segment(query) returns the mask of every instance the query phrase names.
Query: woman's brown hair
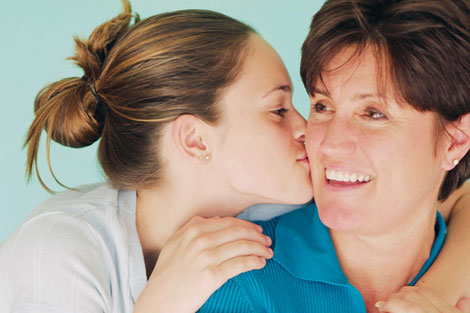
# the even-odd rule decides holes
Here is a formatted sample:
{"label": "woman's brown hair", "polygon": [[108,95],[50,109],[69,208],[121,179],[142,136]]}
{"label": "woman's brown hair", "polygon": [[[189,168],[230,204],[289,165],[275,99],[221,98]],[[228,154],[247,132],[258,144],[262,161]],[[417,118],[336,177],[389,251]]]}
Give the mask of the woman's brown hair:
{"label": "woman's brown hair", "polygon": [[[347,46],[357,47],[352,59],[363,52],[366,47],[374,48],[379,68],[385,64],[390,75],[397,94],[418,111],[435,111],[440,118],[440,125],[458,120],[461,116],[470,112],[470,1],[464,0],[328,0],[313,18],[309,33],[302,47],[301,76],[308,93],[313,94],[313,88],[317,81],[322,81],[321,75],[332,58]],[[470,177],[470,155],[467,153],[457,166],[447,173],[439,193],[439,200],[444,200]]]}
{"label": "woman's brown hair", "polygon": [[75,38],[76,52],[71,59],[84,70],[84,77],[67,78],[46,86],[38,94],[34,102],[35,118],[29,129],[25,143],[28,148],[26,174],[30,178],[34,167],[41,184],[50,191],[39,175],[37,163],[39,142],[43,128],[47,133],[47,160],[53,176],[49,155],[49,147],[51,139],[63,145],[78,148],[90,145],[101,138],[98,149],[98,159],[109,181],[118,188],[131,189],[153,186],[161,181],[163,164],[158,151],[163,125],[184,114],[192,114],[209,123],[216,123],[222,114],[217,102],[222,91],[233,82],[240,71],[249,36],[254,30],[241,22],[219,13],[205,10],[185,10],[160,14],[141,20],[132,14],[129,2],[124,0],[124,12],[111,20],[97,27],[86,41]]}

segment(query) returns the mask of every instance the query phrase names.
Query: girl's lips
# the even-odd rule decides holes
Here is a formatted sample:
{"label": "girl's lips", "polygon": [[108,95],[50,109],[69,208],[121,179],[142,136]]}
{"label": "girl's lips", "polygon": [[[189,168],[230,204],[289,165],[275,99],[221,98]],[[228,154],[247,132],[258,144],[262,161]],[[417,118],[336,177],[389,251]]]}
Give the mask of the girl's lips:
{"label": "girl's lips", "polygon": [[304,158],[297,159],[297,162],[301,164],[303,166],[304,166],[310,170],[310,165],[308,157],[302,157]]}
{"label": "girl's lips", "polygon": [[309,160],[307,156],[299,159],[296,160],[299,162],[303,162],[309,164]]}

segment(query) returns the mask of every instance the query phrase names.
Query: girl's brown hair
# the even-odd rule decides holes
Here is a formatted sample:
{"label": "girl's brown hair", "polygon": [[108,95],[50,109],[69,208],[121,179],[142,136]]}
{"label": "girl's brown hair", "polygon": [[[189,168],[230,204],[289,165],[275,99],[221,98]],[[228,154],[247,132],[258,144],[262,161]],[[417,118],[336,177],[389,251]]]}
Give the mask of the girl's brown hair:
{"label": "girl's brown hair", "polygon": [[[71,59],[84,70],[84,76],[64,79],[46,86],[38,94],[34,102],[35,118],[29,129],[25,143],[28,148],[26,174],[30,179],[34,166],[41,185],[50,191],[39,175],[37,163],[39,142],[43,128],[47,133],[47,156],[49,167],[52,173],[49,155],[50,139],[63,145],[78,148],[90,145],[101,138],[98,149],[99,161],[110,182],[118,188],[129,189],[153,186],[163,178],[162,161],[158,151],[163,125],[183,114],[192,114],[209,123],[216,123],[222,114],[217,104],[222,91],[233,82],[240,71],[249,36],[255,31],[241,22],[219,13],[203,10],[186,10],[160,14],[141,20],[132,14],[129,1],[123,0],[124,6],[123,13],[96,28],[86,42],[75,37],[76,53]],[[132,18],[136,21],[131,27]]]}
{"label": "girl's brown hair", "polygon": [[[435,111],[440,118],[439,125],[458,120],[461,116],[470,112],[470,0],[464,0],[328,0],[313,18],[310,31],[302,47],[301,74],[305,87],[311,95],[314,91],[314,84],[321,80],[321,75],[330,61],[344,48],[350,46],[357,48],[351,59],[361,54],[366,47],[373,47],[376,54],[379,68],[389,71],[396,93],[418,111]],[[447,173],[439,193],[439,200],[444,200],[470,177],[470,155],[467,153],[457,166]],[[383,69],[382,64],[389,67]]]}

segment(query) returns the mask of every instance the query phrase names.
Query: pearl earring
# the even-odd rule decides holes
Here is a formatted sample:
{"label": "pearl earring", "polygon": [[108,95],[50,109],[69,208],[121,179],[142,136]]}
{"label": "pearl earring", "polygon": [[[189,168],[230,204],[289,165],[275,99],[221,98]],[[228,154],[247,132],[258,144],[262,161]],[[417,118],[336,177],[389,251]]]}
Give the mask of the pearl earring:
{"label": "pearl earring", "polygon": [[452,162],[454,166],[457,166],[459,164],[459,160],[458,159],[454,159]]}
{"label": "pearl earring", "polygon": [[210,160],[210,155],[208,154],[206,155],[201,155],[199,156],[199,160],[203,160],[207,161]]}

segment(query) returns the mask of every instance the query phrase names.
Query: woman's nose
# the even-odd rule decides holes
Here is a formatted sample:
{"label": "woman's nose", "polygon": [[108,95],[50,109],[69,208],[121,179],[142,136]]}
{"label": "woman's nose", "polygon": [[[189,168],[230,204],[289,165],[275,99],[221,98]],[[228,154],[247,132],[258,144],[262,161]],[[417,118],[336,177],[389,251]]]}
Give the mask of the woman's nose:
{"label": "woman's nose", "polygon": [[334,118],[326,126],[326,128],[320,146],[321,152],[326,155],[332,157],[342,157],[347,156],[353,154],[356,150],[356,143],[354,139],[354,134],[355,132],[353,127],[349,125],[347,121]]}

